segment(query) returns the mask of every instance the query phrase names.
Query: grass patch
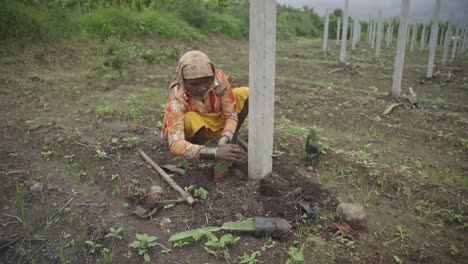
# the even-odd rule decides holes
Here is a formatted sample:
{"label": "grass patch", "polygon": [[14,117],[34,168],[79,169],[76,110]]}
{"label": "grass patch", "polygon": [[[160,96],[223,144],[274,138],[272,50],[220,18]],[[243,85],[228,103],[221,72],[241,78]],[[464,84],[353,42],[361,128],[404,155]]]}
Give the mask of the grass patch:
{"label": "grass patch", "polygon": [[82,17],[81,22],[85,32],[100,39],[105,40],[113,36],[125,38],[140,36],[159,36],[169,38],[198,39],[202,38],[199,30],[191,26],[182,19],[178,14],[169,12],[155,11],[147,10],[143,12],[139,12],[124,8],[107,8],[97,10]]}

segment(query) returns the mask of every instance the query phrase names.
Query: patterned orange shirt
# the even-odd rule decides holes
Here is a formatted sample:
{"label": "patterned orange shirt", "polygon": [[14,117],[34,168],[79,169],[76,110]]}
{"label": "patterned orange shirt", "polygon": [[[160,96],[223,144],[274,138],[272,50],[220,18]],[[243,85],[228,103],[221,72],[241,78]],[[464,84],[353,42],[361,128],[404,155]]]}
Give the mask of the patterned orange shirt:
{"label": "patterned orange shirt", "polygon": [[163,122],[162,135],[167,138],[171,152],[186,159],[191,159],[200,160],[199,152],[204,146],[190,143],[186,140],[184,130],[184,113],[192,111],[202,113],[211,113],[218,114],[222,112],[225,124],[222,135],[228,136],[231,141],[238,122],[236,110],[236,100],[226,75],[219,69],[214,69],[215,77],[212,88],[207,97],[204,101],[193,98],[177,85],[173,86],[170,91],[166,104],[164,121]]}

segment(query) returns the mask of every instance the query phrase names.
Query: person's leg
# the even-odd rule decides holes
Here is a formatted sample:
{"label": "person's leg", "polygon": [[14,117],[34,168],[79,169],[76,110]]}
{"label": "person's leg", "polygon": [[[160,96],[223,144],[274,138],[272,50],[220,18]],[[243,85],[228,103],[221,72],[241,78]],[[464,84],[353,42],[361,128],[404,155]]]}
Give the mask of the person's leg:
{"label": "person's leg", "polygon": [[248,149],[248,147],[247,143],[240,138],[238,133],[240,129],[248,115],[249,109],[249,102],[248,98],[249,92],[249,88],[247,87],[240,87],[238,88],[234,88],[233,91],[235,95],[238,114],[238,122],[235,133],[234,133],[233,137],[233,141],[236,141],[240,146],[246,150]]}
{"label": "person's leg", "polygon": [[191,111],[184,114],[184,131],[186,140],[194,144],[202,145],[206,143],[211,140],[217,140],[221,135],[222,129],[224,125],[224,121],[221,115],[217,114],[202,114],[195,112]]}

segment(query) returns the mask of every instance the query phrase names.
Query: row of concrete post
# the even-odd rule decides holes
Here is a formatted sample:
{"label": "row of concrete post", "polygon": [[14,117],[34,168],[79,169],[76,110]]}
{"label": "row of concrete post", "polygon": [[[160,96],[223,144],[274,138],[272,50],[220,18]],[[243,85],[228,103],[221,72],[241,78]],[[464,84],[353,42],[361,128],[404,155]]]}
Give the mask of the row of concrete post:
{"label": "row of concrete post", "polygon": [[[425,26],[424,24],[419,36],[419,51],[423,52],[427,45],[429,52],[426,77],[432,79],[435,60],[436,49],[438,45],[443,45],[443,50],[441,58],[441,63],[445,66],[450,55],[449,63],[453,61],[457,55],[466,52],[468,45],[468,27],[457,26],[449,22],[447,27],[444,32],[439,32],[439,17],[441,0],[435,0],[435,5],[431,28]],[[401,78],[406,47],[409,46],[411,52],[413,52],[417,41],[418,31],[418,24],[409,24],[410,0],[402,0],[401,12],[399,23],[397,45],[395,60],[395,68],[392,93],[397,98],[400,93]],[[384,23],[381,10],[379,10],[378,17],[374,20],[369,19],[367,30],[367,40],[376,57],[380,57],[382,45],[385,41],[387,47],[392,46],[394,28],[391,21],[388,23],[384,40]],[[340,46],[340,63],[346,63],[346,51],[348,28],[348,13],[350,0],[344,0],[343,18],[337,18],[336,44]],[[356,45],[361,39],[361,21],[355,20],[350,28],[350,37],[352,50],[355,50]],[[325,20],[323,50],[325,53],[328,48],[329,15],[327,10]]]}

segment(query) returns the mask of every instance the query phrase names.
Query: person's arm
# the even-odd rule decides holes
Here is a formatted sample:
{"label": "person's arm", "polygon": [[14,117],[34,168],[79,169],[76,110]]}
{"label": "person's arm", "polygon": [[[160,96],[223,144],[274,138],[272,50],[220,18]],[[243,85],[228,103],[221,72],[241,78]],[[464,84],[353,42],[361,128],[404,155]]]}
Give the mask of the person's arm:
{"label": "person's arm", "polygon": [[[238,121],[238,118],[236,110],[236,103],[235,96],[232,90],[229,82],[227,78],[223,72],[219,70],[218,75],[220,78],[221,85],[225,85],[225,90],[221,98],[222,102],[222,107],[223,115],[225,122],[225,126],[222,133],[222,137],[227,137],[229,143],[231,141],[236,129]],[[226,141],[222,143],[227,143]]]}
{"label": "person's arm", "polygon": [[165,111],[166,117],[165,124],[167,132],[167,135],[170,151],[174,154],[181,157],[187,159],[200,160],[200,151],[204,146],[193,144],[185,140],[184,125],[184,114],[186,111],[187,106],[182,102],[180,96],[177,96],[175,89],[172,89],[168,98]]}

